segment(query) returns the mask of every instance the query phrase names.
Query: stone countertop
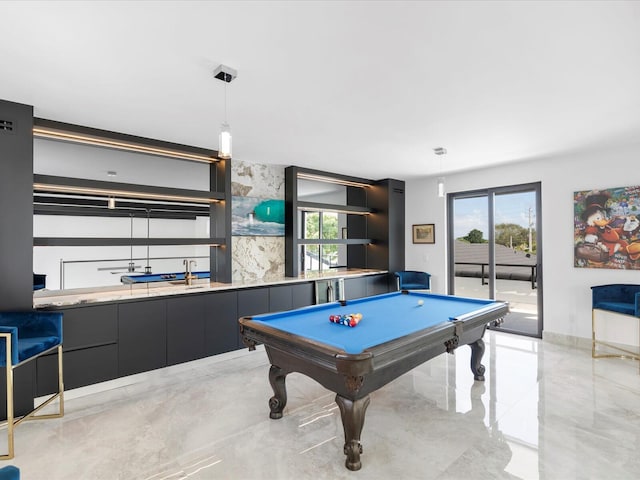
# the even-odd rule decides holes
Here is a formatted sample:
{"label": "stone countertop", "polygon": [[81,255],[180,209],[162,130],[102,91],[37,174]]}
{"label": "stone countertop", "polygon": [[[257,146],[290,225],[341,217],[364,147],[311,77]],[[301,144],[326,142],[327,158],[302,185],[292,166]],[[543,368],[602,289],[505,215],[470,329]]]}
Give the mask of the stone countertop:
{"label": "stone countertop", "polygon": [[280,285],[338,278],[346,278],[389,273],[383,270],[363,269],[334,269],[324,272],[308,272],[297,277],[277,277],[252,281],[225,283],[213,282],[208,279],[195,280],[192,285],[188,286],[183,284],[177,285],[170,282],[156,282],[152,283],[90,288],[59,290],[52,291],[42,290],[34,292],[33,305],[35,309],[42,308],[79,305],[157,297],[240,289],[255,287]]}

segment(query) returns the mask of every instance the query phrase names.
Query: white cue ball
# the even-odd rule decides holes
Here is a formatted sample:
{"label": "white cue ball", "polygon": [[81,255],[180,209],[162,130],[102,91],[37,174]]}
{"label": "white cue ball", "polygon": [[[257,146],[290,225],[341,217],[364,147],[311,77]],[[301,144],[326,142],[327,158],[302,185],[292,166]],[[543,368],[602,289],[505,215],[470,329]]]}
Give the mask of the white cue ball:
{"label": "white cue ball", "polygon": [[422,306],[424,303],[424,301],[422,300],[418,300],[418,306]]}

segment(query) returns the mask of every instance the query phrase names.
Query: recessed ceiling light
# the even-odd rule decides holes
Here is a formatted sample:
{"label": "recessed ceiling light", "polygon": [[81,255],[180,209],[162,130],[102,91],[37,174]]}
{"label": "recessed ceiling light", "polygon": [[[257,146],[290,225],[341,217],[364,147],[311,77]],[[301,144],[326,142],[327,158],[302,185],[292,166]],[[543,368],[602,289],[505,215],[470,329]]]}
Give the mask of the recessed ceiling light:
{"label": "recessed ceiling light", "polygon": [[117,172],[115,171],[107,171],[107,175],[110,177],[114,177],[117,176]]}

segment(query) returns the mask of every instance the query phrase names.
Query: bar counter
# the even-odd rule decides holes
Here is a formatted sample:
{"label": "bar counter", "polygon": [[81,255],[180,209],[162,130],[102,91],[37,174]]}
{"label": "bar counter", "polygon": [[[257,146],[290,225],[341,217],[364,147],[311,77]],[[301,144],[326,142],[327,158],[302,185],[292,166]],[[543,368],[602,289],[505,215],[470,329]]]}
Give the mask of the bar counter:
{"label": "bar counter", "polygon": [[272,286],[341,278],[354,278],[388,273],[384,270],[366,269],[348,269],[333,269],[321,272],[308,272],[295,277],[288,277],[282,276],[250,281],[226,283],[213,282],[208,279],[193,280],[192,285],[180,284],[171,281],[115,286],[71,289],[61,290],[37,290],[33,296],[33,305],[36,309],[43,308],[115,302],[126,300],[142,299],[152,297],[166,297],[189,294]]}

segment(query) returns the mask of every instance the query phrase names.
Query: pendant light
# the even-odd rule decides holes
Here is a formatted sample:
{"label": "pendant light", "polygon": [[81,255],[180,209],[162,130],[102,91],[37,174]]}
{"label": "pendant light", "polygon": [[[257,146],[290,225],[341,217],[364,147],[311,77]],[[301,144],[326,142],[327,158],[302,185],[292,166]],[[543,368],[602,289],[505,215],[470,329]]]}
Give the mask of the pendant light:
{"label": "pendant light", "polygon": [[[111,210],[115,209],[116,208],[115,197],[110,195],[108,197],[107,208]],[[117,176],[117,172],[112,170],[108,171],[107,172],[107,176],[111,179],[112,179]]]}
{"label": "pendant light", "polygon": [[[443,198],[445,194],[444,176],[441,176],[437,178],[437,190],[439,198]],[[434,153],[440,157],[440,164],[439,171],[440,175],[442,175],[442,155],[446,155],[447,151],[444,147],[438,147],[434,149]]]}
{"label": "pendant light", "polygon": [[227,83],[230,83],[237,75],[237,71],[224,65],[219,65],[214,71],[214,77],[224,82],[225,87],[224,96],[224,119],[220,129],[219,140],[218,157],[222,159],[230,159],[232,155],[232,138],[230,125],[227,122]]}

